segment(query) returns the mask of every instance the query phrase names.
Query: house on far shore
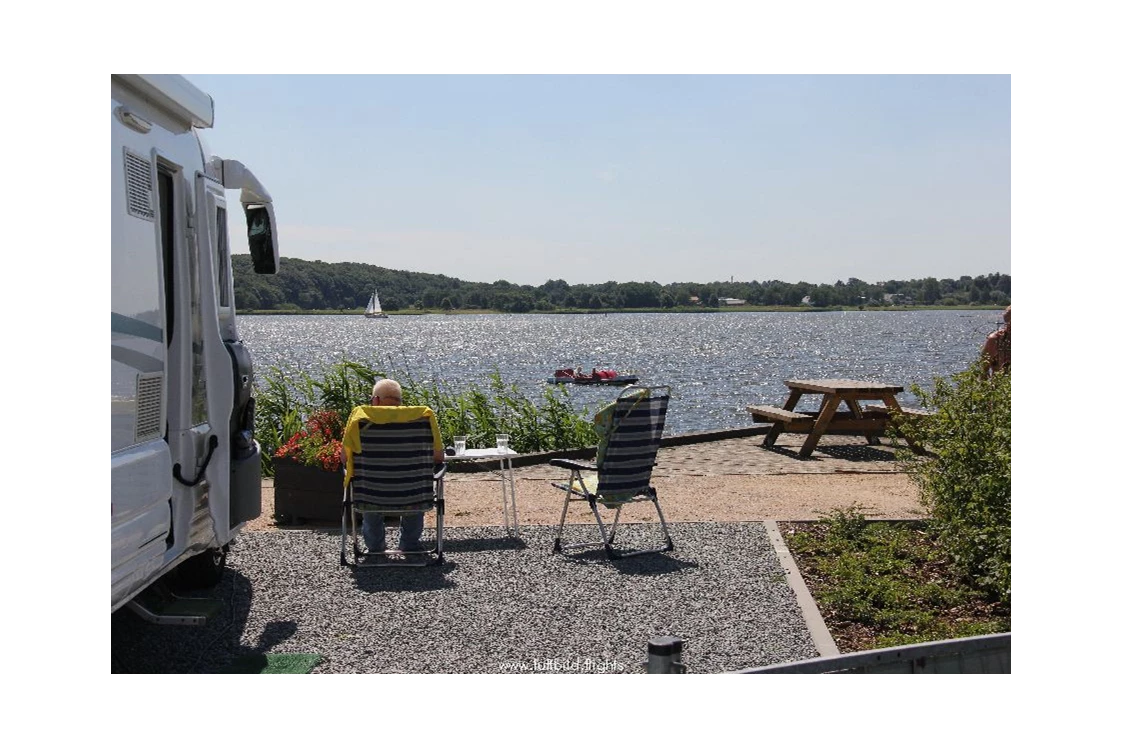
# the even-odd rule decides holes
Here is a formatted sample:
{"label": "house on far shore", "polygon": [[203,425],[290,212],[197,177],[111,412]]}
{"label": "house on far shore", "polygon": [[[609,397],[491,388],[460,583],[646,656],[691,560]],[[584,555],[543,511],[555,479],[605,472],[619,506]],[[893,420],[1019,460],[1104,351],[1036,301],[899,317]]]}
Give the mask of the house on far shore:
{"label": "house on far shore", "polygon": [[744,299],[730,298],[722,297],[718,299],[720,305],[730,306],[745,305],[746,301]]}
{"label": "house on far shore", "polygon": [[812,301],[810,296],[809,295],[802,297],[801,303],[802,305],[806,305],[808,306],[812,305]]}
{"label": "house on far shore", "polygon": [[913,303],[912,298],[904,294],[891,294],[887,293],[883,295],[883,302],[891,305],[908,305]]}

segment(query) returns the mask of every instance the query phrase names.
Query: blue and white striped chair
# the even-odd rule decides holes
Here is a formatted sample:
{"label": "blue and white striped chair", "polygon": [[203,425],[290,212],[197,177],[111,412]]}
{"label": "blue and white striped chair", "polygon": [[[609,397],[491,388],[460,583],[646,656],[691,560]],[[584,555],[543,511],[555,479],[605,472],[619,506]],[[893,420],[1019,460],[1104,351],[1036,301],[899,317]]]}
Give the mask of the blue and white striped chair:
{"label": "blue and white striped chair", "polygon": [[[551,465],[571,470],[568,482],[552,484],[567,492],[553,549],[555,553],[581,548],[603,545],[608,557],[613,559],[673,550],[673,545],[655,488],[650,481],[660,444],[670,397],[669,386],[641,387],[632,385],[624,389],[615,401],[596,463],[559,459],[550,460]],[[615,536],[622,509],[626,504],[651,500],[657,512],[665,540],[664,545],[653,549],[621,552],[614,547]],[[587,501],[595,516],[603,542],[563,544],[562,538],[568,507],[572,501]],[[611,528],[607,530],[598,509],[599,505],[616,510]]]}
{"label": "blue and white striped chair", "polygon": [[[354,475],[344,488],[340,564],[346,566],[421,566],[443,564],[444,478],[447,466],[443,464],[434,472],[433,435],[428,417],[410,422],[379,424],[368,421],[360,423],[360,451],[352,456]],[[369,513],[397,516],[409,514],[422,514],[436,510],[436,542],[431,549],[405,554],[405,561],[393,561],[384,555],[359,551],[359,529],[362,515]],[[347,557],[348,539],[352,550],[352,560]]]}

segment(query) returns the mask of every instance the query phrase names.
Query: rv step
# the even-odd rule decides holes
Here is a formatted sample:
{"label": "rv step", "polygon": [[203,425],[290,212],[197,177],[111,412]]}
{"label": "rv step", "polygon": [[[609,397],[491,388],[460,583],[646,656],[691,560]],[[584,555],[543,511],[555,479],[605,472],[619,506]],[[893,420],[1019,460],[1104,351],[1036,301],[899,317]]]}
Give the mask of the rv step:
{"label": "rv step", "polygon": [[211,598],[180,597],[165,589],[163,590],[149,590],[138,596],[128,603],[128,607],[143,619],[151,623],[163,625],[180,625],[201,626],[218,615],[222,607],[221,601]]}

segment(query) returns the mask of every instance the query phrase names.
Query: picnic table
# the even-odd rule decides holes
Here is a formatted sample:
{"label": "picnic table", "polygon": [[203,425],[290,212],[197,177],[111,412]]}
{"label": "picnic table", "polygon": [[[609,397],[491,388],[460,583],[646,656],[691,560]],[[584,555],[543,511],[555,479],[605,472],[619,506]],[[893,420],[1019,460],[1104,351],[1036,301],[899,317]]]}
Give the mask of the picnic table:
{"label": "picnic table", "polygon": [[[823,434],[859,434],[865,436],[869,444],[878,444],[877,437],[884,433],[890,417],[895,414],[922,415],[920,410],[901,408],[895,396],[904,390],[902,386],[876,382],[841,379],[823,379],[819,380],[788,380],[783,383],[791,390],[782,409],[771,406],[750,406],[748,410],[757,422],[771,423],[772,427],[764,438],[764,446],[772,447],[778,436],[784,432],[807,433],[807,437],[800,451],[801,458],[810,456]],[[804,395],[823,395],[818,411],[796,411],[795,407]],[[878,401],[880,405],[861,406],[861,401]],[[906,437],[910,448],[917,452],[923,451]],[[840,412],[838,407],[844,402],[849,410]]]}

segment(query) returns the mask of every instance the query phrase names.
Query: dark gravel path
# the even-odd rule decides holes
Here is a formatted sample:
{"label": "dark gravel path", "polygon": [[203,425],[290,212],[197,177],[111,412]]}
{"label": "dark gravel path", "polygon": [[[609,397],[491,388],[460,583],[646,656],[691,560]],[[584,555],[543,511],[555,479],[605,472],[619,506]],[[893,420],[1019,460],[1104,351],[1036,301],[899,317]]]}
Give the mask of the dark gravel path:
{"label": "dark gravel path", "polygon": [[[226,603],[222,615],[202,629],[152,626],[121,610],[112,618],[112,672],[214,673],[241,655],[256,653],[316,653],[325,657],[314,673],[643,672],[648,638],[673,633],[687,640],[683,658],[690,672],[720,672],[812,657],[817,655],[795,599],[761,523],[671,525],[676,551],[607,563],[601,550],[569,558],[551,554],[551,527],[526,527],[521,540],[506,539],[498,527],[446,529],[446,565],[422,569],[345,569],[338,566],[339,534],[317,530],[243,534],[230,554],[228,574],[214,593]],[[658,525],[626,525],[617,536],[622,541],[655,544]],[[573,527],[593,540],[595,526]]]}

